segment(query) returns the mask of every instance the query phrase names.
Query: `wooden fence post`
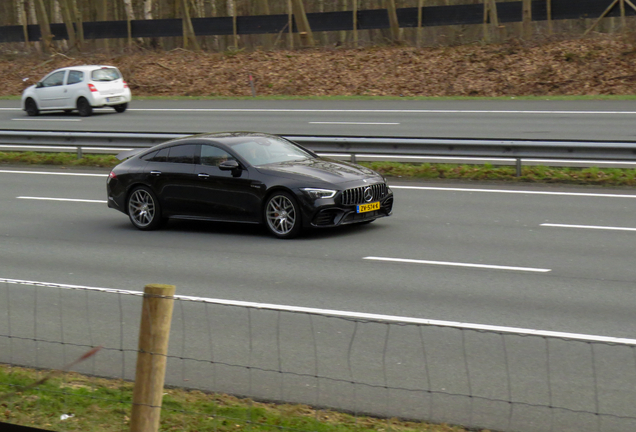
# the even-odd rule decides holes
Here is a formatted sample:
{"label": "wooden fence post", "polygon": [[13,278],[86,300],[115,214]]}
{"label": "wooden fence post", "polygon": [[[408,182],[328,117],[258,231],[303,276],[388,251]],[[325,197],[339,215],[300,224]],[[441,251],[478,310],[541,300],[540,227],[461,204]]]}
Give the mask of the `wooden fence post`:
{"label": "wooden fence post", "polygon": [[135,382],[133,393],[133,404],[130,425],[130,432],[158,432],[159,426],[168,349],[168,344],[174,300],[175,286],[167,285],[152,284],[145,285],[139,339],[139,349],[137,359]]}

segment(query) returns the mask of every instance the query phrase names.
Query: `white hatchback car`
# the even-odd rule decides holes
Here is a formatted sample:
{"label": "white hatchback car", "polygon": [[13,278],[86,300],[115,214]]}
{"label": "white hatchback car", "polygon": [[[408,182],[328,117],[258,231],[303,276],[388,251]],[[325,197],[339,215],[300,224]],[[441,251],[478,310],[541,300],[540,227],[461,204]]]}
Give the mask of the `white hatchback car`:
{"label": "white hatchback car", "polygon": [[61,68],[50,73],[37,83],[24,90],[22,96],[22,108],[30,116],[37,116],[41,110],[63,110],[68,113],[76,109],[81,116],[91,116],[93,108],[111,106],[120,114],[126,110],[131,99],[131,93],[119,70],[114,66],[92,65]]}

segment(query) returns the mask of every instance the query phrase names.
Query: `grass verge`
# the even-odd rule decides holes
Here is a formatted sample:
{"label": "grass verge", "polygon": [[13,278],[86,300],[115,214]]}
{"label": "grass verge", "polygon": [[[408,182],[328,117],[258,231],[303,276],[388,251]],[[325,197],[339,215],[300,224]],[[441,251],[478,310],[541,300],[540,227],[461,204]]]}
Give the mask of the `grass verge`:
{"label": "grass verge", "polygon": [[[120,380],[96,378],[70,372],[53,378],[36,388],[19,390],[41,378],[42,371],[0,364],[0,419],[5,422],[50,430],[110,432],[128,430],[132,400],[133,383]],[[461,427],[401,421],[350,415],[326,410],[317,410],[305,405],[289,405],[267,404],[220,394],[215,394],[171,388],[164,391],[160,431],[198,432],[206,431],[227,432],[248,429],[255,432],[293,431],[332,432],[385,432],[389,430],[401,432],[468,432]],[[17,394],[7,400],[1,399],[2,395],[17,390]],[[64,414],[71,417],[61,421]]]}
{"label": "grass verge", "polygon": [[[552,183],[605,186],[636,186],[636,169],[610,168],[578,168],[534,166],[524,166],[520,177],[516,177],[516,168],[511,166],[494,166],[490,164],[476,165],[382,162],[362,162],[361,164],[392,178],[415,179],[444,179],[478,181],[503,181],[533,183]],[[120,162],[112,155],[85,155],[79,160],[74,153],[0,152],[0,164],[23,165],[50,165],[64,167],[94,167],[111,168]]]}

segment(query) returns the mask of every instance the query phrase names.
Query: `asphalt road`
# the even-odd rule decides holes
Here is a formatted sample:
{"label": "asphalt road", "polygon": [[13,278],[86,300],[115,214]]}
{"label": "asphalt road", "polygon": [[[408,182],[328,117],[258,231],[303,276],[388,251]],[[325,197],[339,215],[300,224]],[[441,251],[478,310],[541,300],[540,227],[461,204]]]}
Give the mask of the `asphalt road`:
{"label": "asphalt road", "polygon": [[[273,239],[257,226],[174,221],[156,233],[135,231],[125,215],[105,207],[105,172],[56,170],[54,175],[0,169],[0,278],[5,278],[140,291],[146,283],[175,284],[180,295],[226,299],[630,338],[636,331],[633,252],[634,248],[636,195],[633,190],[560,187],[391,182],[396,196],[395,215],[366,226],[314,231],[295,241]],[[601,400],[613,413],[633,415],[627,400],[633,400],[633,365],[619,348],[604,346],[594,349],[599,362],[590,366],[590,347],[583,343],[560,343],[440,329],[425,330],[431,375],[427,385],[417,365],[419,337],[408,328],[369,324],[359,327],[349,321],[340,321],[218,307],[209,310],[189,303],[176,308],[171,348],[174,356],[199,360],[216,353],[214,374],[206,362],[182,360],[169,369],[168,383],[245,394],[265,399],[296,400],[350,410],[454,422],[520,430],[584,430],[585,418],[553,416],[548,426],[540,409],[522,406],[510,411],[506,402],[501,382],[512,382],[513,400],[594,411],[598,380],[609,384]],[[56,367],[80,354],[83,348],[32,341],[38,339],[110,347],[97,363],[82,371],[99,375],[132,377],[139,310],[139,297],[89,294],[3,284],[0,332],[20,337],[0,340],[0,362]],[[433,392],[386,391],[385,387],[428,388]],[[484,401],[446,396],[444,392],[484,397]],[[625,430],[625,423],[597,430]],[[412,260],[416,262],[373,260],[368,257]],[[545,352],[552,361],[546,376]],[[279,370],[299,372],[282,378]],[[350,381],[368,383],[360,386],[349,386]],[[501,350],[508,353],[503,365]]]}
{"label": "asphalt road", "polygon": [[251,101],[141,101],[133,100],[128,111],[121,116],[111,109],[97,110],[94,116],[85,119],[76,114],[47,113],[35,118],[28,117],[19,108],[19,101],[0,101],[0,129],[19,130],[58,130],[198,133],[233,130],[248,130],[282,134],[356,136],[386,136],[464,138],[636,141],[636,130],[633,126],[636,116],[636,101],[520,101],[512,99],[505,101]]}
{"label": "asphalt road", "polygon": [[[0,252],[0,273],[1,277],[137,290],[149,283],[177,284],[180,294],[343,310],[624,337],[634,337],[633,290],[636,274],[633,264],[633,243],[636,231],[589,229],[541,226],[546,223],[635,229],[636,191],[514,185],[484,186],[466,185],[466,189],[455,190],[456,184],[433,183],[415,184],[409,189],[396,188],[396,214],[367,226],[313,231],[297,241],[280,241],[270,237],[259,227],[225,224],[173,222],[165,230],[147,233],[133,229],[126,216],[105,206],[105,177],[101,172],[88,176],[41,175],[0,172],[3,187],[0,191],[0,235],[5,246]],[[504,270],[368,260],[370,256],[376,257],[543,269],[550,272]],[[97,200],[93,202],[46,201],[18,197]],[[547,191],[555,194],[531,194],[535,191]]]}

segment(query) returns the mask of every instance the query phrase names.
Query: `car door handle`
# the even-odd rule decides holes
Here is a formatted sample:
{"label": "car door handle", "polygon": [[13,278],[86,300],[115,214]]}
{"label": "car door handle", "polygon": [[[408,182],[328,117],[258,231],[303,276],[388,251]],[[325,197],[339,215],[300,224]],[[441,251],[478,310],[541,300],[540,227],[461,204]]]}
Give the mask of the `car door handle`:
{"label": "car door handle", "polygon": [[163,173],[160,171],[151,171],[150,174],[154,176],[159,176]]}
{"label": "car door handle", "polygon": [[199,178],[206,179],[210,177],[208,174],[203,173],[199,173],[198,176]]}

